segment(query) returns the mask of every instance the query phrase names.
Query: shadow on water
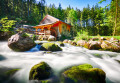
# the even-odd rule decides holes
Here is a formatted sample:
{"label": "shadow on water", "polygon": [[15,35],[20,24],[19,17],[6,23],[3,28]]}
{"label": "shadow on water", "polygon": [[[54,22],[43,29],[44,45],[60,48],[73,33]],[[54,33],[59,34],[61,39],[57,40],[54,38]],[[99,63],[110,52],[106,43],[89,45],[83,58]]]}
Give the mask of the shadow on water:
{"label": "shadow on water", "polygon": [[1,68],[0,69],[0,83],[16,83],[16,81],[13,77],[11,80],[11,78],[18,70],[21,70],[17,68],[15,69],[3,67]]}
{"label": "shadow on water", "polygon": [[7,59],[4,57],[4,56],[0,55],[0,61]]}
{"label": "shadow on water", "polygon": [[37,44],[36,45],[36,46],[32,48],[28,51],[25,52],[35,52],[40,51],[41,45]]}

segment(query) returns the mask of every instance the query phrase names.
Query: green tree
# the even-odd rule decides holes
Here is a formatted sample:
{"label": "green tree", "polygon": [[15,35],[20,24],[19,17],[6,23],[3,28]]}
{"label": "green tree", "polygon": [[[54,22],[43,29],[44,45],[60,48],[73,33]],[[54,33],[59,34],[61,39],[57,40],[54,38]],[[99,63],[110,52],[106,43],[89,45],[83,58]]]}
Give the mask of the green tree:
{"label": "green tree", "polygon": [[71,31],[73,36],[73,38],[76,34],[76,30],[77,20],[78,20],[76,11],[73,9],[72,8],[69,12],[67,19],[70,24],[71,22],[72,27],[73,26]]}
{"label": "green tree", "polygon": [[3,17],[0,21],[1,26],[2,25],[0,28],[0,31],[5,31],[3,32],[12,31],[15,27],[14,26],[16,21],[12,20],[8,20],[8,18],[6,16],[4,19]]}

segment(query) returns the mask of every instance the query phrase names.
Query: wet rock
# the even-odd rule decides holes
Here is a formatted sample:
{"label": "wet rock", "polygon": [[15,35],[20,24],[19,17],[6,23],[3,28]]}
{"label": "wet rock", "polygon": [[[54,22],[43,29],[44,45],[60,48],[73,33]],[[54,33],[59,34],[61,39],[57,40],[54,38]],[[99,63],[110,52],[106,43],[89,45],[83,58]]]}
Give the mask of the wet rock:
{"label": "wet rock", "polygon": [[73,42],[70,40],[68,40],[68,43],[71,44]]}
{"label": "wet rock", "polygon": [[44,35],[42,38],[42,40],[48,40],[48,36]]}
{"label": "wet rock", "polygon": [[64,43],[68,43],[68,40],[66,39],[62,42]]}
{"label": "wet rock", "polygon": [[55,41],[56,39],[54,36],[50,35],[48,39],[48,41]]}
{"label": "wet rock", "polygon": [[94,41],[98,41],[100,39],[98,38],[91,38],[90,40]]}
{"label": "wet rock", "polygon": [[40,41],[43,39],[43,35],[39,35],[38,37],[38,41],[39,39]]}
{"label": "wet rock", "polygon": [[89,41],[88,44],[89,44],[88,49],[92,50],[96,50],[101,49],[101,43],[98,41]]}
{"label": "wet rock", "polygon": [[98,68],[94,68],[89,64],[82,64],[84,65],[74,66],[68,69],[62,73],[62,78],[65,80],[61,80],[64,82],[62,83],[106,83],[105,80],[106,75],[104,71]]}
{"label": "wet rock", "polygon": [[47,51],[62,51],[62,48],[61,48],[57,45],[54,43],[43,43],[40,49],[40,50]]}
{"label": "wet rock", "polygon": [[84,40],[79,40],[77,43],[78,46],[84,46],[87,42]]}
{"label": "wet rock", "polygon": [[8,40],[8,44],[9,48],[10,48],[15,51],[26,51],[30,49],[36,45],[34,41],[24,33],[20,32],[22,33],[18,33],[16,34],[11,36]]}
{"label": "wet rock", "polygon": [[29,80],[41,80],[48,79],[50,76],[52,71],[50,67],[47,63],[43,62],[40,62],[40,63],[33,66],[30,71],[29,76]]}
{"label": "wet rock", "polygon": [[119,40],[115,38],[112,37],[110,40],[112,42],[118,42]]}
{"label": "wet rock", "polygon": [[116,42],[110,41],[103,41],[101,45],[102,49],[107,50],[113,51],[116,52],[120,52],[120,47],[119,43],[115,41]]}
{"label": "wet rock", "polygon": [[76,46],[78,44],[76,42],[72,42],[71,45]]}
{"label": "wet rock", "polygon": [[106,38],[102,37],[101,36],[100,40],[108,40]]}

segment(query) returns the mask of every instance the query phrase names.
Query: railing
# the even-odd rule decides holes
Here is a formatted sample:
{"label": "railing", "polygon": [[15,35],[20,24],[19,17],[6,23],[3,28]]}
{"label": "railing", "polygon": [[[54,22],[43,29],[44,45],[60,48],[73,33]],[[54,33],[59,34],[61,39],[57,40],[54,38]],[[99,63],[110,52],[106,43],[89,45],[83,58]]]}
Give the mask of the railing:
{"label": "railing", "polygon": [[42,30],[44,31],[39,31],[35,32],[35,34],[40,35],[50,35],[51,34],[50,30]]}

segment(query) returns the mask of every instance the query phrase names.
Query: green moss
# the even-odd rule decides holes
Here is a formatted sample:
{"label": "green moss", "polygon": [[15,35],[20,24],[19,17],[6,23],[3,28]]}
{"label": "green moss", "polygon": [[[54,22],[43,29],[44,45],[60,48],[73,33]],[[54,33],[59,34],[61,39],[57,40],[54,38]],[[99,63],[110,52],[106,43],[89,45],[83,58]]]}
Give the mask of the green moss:
{"label": "green moss", "polygon": [[41,83],[50,83],[49,80],[42,80]]}
{"label": "green moss", "polygon": [[4,73],[7,75],[12,75],[21,69],[13,69],[12,70],[8,70],[8,71]]}
{"label": "green moss", "polygon": [[51,71],[51,69],[47,63],[43,62],[42,62],[38,64],[37,64],[31,68],[29,76],[30,81],[31,80],[43,80],[49,78]]}
{"label": "green moss", "polygon": [[28,37],[30,36],[26,33],[22,33],[22,37]]}
{"label": "green moss", "polygon": [[59,46],[54,43],[43,43],[40,50],[51,51],[62,51],[62,50]]}
{"label": "green moss", "polygon": [[102,55],[100,54],[92,54],[96,57],[101,58]]}
{"label": "green moss", "polygon": [[77,81],[82,80],[87,80],[88,82],[89,83],[105,83],[105,72],[102,70],[97,68],[93,68],[91,65],[87,64],[82,64],[84,65],[75,66],[65,71],[64,74],[69,78],[73,80],[78,83],[80,83]]}

